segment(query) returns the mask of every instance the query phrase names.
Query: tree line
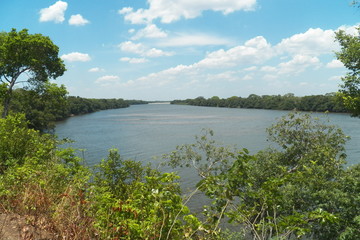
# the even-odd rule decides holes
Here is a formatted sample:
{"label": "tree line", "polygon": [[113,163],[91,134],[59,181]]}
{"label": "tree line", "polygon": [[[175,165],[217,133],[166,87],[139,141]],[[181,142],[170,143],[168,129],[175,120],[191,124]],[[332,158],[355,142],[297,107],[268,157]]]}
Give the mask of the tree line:
{"label": "tree line", "polygon": [[147,102],[140,100],[125,100],[121,98],[117,99],[107,99],[85,98],[77,96],[68,96],[65,86],[59,86],[53,83],[46,83],[39,85],[35,88],[20,88],[13,90],[11,103],[8,108],[10,113],[24,113],[30,127],[34,129],[43,131],[52,130],[55,126],[56,121],[63,120],[71,116],[91,113],[102,110],[124,108],[128,107],[135,104],[146,104]]}
{"label": "tree line", "polygon": [[283,95],[264,95],[260,96],[255,94],[251,94],[246,98],[234,96],[227,98],[221,98],[214,96],[210,98],[198,97],[194,99],[178,100],[171,101],[171,104],[181,104],[199,106],[216,107],[239,108],[262,109],[285,110],[311,111],[316,112],[349,112],[343,105],[336,94],[315,95],[298,97],[291,93]]}

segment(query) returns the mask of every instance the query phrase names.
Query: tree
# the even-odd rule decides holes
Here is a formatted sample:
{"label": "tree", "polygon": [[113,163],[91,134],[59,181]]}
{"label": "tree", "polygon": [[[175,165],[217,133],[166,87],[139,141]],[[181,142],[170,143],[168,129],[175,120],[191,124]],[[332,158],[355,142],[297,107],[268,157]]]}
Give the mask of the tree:
{"label": "tree", "polygon": [[301,239],[302,237],[314,239],[357,239],[359,222],[360,217],[358,213],[359,199],[356,193],[359,189],[358,183],[360,175],[359,166],[345,172],[343,168],[345,162],[344,145],[347,138],[339,128],[327,124],[323,120],[314,118],[307,114],[291,113],[281,119],[268,130],[269,136],[268,140],[276,143],[279,147],[269,148],[251,156],[245,148],[241,151],[233,150],[218,145],[212,140],[205,136],[198,138],[195,144],[181,146],[168,157],[170,166],[193,166],[198,172],[201,179],[197,186],[206,196],[212,200],[212,205],[205,208],[206,221],[204,225],[209,231],[220,232],[221,221],[227,216],[230,221],[239,227],[238,231],[243,231],[245,236],[252,235],[253,239]]}
{"label": "tree", "polygon": [[337,58],[344,64],[344,66],[350,70],[346,75],[346,76],[342,78],[343,84],[339,94],[341,97],[346,108],[350,110],[353,116],[360,116],[360,35],[360,25],[357,29],[358,33],[354,35],[346,34],[344,30],[341,30],[336,33],[336,39],[339,43],[341,47],[340,51],[336,53]]}
{"label": "tree", "polygon": [[355,7],[356,7],[360,8],[360,1],[356,0],[353,0],[351,4],[352,5]]}
{"label": "tree", "polygon": [[41,85],[34,88],[14,89],[12,96],[12,103],[10,108],[11,112],[20,113],[24,113],[26,118],[29,123],[29,127],[38,130],[43,131],[50,130],[54,129],[55,125],[54,122],[68,117],[68,107],[67,92],[66,88],[62,85],[58,86],[54,83],[47,82]]}
{"label": "tree", "polygon": [[55,147],[55,143],[51,136],[46,134],[42,135],[37,131],[27,127],[27,123],[23,114],[15,114],[3,119],[0,118],[0,175],[4,173],[9,168],[23,165],[27,162],[32,162],[47,161],[52,155],[52,151]]}
{"label": "tree", "polygon": [[4,118],[8,115],[9,107],[11,100],[13,88],[18,81],[20,76],[26,73],[30,77],[25,81],[32,85],[40,84],[46,82],[50,79],[55,79],[60,76],[66,71],[64,63],[58,56],[59,48],[47,37],[40,34],[29,34],[27,29],[24,29],[18,32],[14,28],[8,33],[0,33],[0,83],[5,84],[6,86],[6,91],[3,97],[3,110],[2,117]]}

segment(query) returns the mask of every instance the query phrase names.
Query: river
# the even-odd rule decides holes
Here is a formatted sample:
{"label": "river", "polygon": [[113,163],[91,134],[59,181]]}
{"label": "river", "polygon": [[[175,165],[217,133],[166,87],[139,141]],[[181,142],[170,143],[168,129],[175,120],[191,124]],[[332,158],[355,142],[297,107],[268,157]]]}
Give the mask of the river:
{"label": "river", "polygon": [[[202,135],[202,129],[206,128],[214,130],[216,140],[227,145],[234,145],[239,148],[246,148],[254,153],[268,146],[266,128],[270,127],[280,117],[288,113],[287,111],[248,109],[217,108],[162,104],[149,104],[145,105],[135,105],[128,108],[109,110],[69,118],[56,124],[56,134],[61,138],[70,138],[76,142],[71,145],[75,148],[83,149],[83,155],[87,163],[91,165],[98,163],[101,159],[106,158],[109,149],[114,148],[119,149],[121,156],[127,159],[132,159],[145,162],[152,162],[156,165],[158,160],[153,159],[154,156],[160,156],[166,153],[170,153],[178,145],[194,142],[194,135]],[[346,150],[349,164],[360,163],[360,119],[351,117],[346,114],[328,114],[330,122],[342,128],[346,135],[350,136],[351,140],[346,143]]]}

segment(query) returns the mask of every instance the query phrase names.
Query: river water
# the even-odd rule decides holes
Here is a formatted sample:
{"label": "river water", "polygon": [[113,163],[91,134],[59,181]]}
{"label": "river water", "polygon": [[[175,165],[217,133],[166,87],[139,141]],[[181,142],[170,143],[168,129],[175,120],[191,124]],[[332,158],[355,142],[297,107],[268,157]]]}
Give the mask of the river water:
{"label": "river water", "polygon": [[[156,165],[158,160],[152,158],[175,150],[177,145],[193,143],[195,135],[201,135],[204,128],[212,129],[218,142],[228,145],[235,145],[239,148],[248,148],[251,154],[267,147],[270,143],[266,141],[266,128],[270,127],[279,118],[289,112],[285,111],[248,109],[217,108],[163,104],[148,104],[146,105],[135,105],[128,108],[109,110],[73,117],[58,123],[56,127],[56,134],[61,138],[70,138],[76,142],[71,145],[75,148],[83,149],[83,155],[87,163],[91,165],[98,163],[101,159],[106,158],[109,149],[114,148],[119,149],[121,156],[127,159],[132,159],[145,162],[151,162]],[[331,124],[338,125],[351,139],[346,145],[349,164],[360,163],[360,119],[351,117],[346,114],[328,114]]]}

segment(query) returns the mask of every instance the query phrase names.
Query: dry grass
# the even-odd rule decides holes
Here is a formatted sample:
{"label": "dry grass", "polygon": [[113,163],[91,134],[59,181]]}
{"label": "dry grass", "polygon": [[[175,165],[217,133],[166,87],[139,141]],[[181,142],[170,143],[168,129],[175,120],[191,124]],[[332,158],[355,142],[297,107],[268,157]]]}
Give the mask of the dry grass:
{"label": "dry grass", "polygon": [[78,240],[97,239],[95,230],[93,226],[93,220],[87,215],[90,204],[86,201],[83,192],[71,186],[67,187],[62,195],[56,194],[50,189],[46,189],[37,184],[32,183],[21,189],[24,191],[17,191],[17,194],[6,200],[11,207],[6,209],[2,207],[3,214],[0,215],[0,240],[13,240],[17,239],[30,240],[51,239],[74,240]]}

